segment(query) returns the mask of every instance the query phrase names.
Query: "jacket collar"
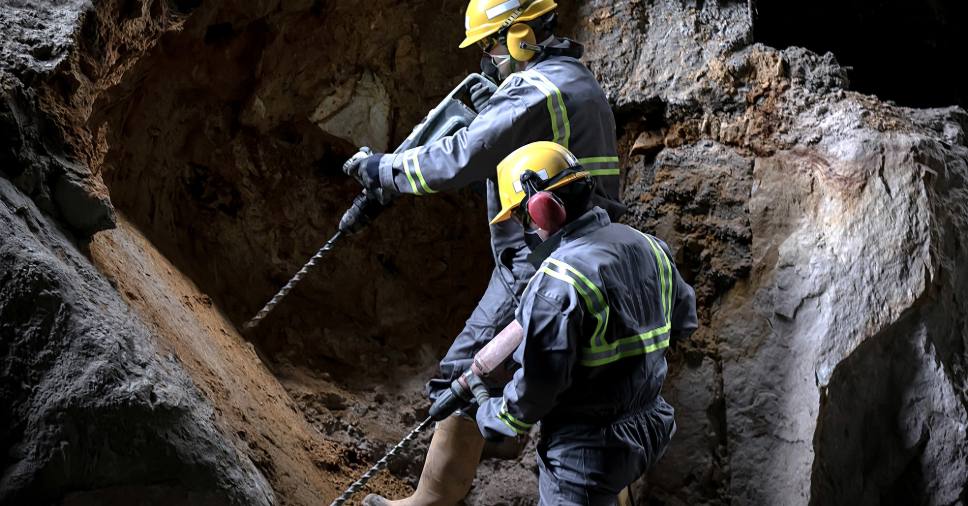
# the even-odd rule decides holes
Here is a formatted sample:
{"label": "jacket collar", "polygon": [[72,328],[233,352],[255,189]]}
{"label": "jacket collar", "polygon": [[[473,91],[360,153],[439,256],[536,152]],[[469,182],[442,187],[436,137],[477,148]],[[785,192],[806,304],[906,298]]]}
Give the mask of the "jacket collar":
{"label": "jacket collar", "polygon": [[584,46],[580,43],[574,40],[562,37],[555,37],[552,41],[545,46],[545,50],[529,63],[526,68],[530,68],[552,57],[559,56],[565,56],[579,59],[583,54],[584,50]]}
{"label": "jacket collar", "polygon": [[570,242],[609,225],[611,221],[606,211],[596,205],[577,219],[567,224],[560,230],[554,234],[533,250],[527,260],[537,268],[542,262],[563,244]]}

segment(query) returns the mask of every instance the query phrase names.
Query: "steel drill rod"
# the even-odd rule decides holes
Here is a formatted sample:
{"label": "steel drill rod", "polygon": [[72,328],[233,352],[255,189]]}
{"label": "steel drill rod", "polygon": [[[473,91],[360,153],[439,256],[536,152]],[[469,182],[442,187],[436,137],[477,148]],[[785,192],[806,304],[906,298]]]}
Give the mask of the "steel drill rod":
{"label": "steel drill rod", "polygon": [[397,444],[392,448],[358,480],[349,486],[347,490],[330,504],[330,506],[339,506],[343,504],[370,480],[378,472],[386,466],[390,458],[397,454],[400,450],[433,421],[432,417],[428,417],[422,422]]}
{"label": "steel drill rod", "polygon": [[246,329],[251,329],[257,326],[286,296],[294,286],[300,282],[317,264],[320,259],[329,251],[333,249],[335,242],[342,236],[342,231],[337,231],[310,259],[289,281],[283,288],[279,290],[265,306],[253,317],[242,326]]}

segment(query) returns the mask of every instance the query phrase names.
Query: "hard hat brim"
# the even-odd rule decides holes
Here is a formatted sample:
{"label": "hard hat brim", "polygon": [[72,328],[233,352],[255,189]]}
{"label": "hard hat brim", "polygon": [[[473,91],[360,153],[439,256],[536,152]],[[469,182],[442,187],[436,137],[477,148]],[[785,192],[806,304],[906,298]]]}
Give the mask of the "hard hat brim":
{"label": "hard hat brim", "polygon": [[467,37],[463,40],[459,46],[460,49],[466,48],[474,44],[483,39],[486,35]]}
{"label": "hard hat brim", "polygon": [[[583,179],[591,177],[589,171],[581,171],[567,176],[556,182],[543,190],[544,191],[551,191],[566,185],[578,179]],[[511,218],[512,213],[520,206],[521,200],[516,203],[504,208],[490,221],[490,225],[494,225],[498,223],[506,221]]]}
{"label": "hard hat brim", "polygon": [[[522,15],[517,18],[515,22],[525,22],[533,20],[557,8],[557,4],[554,0],[543,7],[533,12]],[[494,29],[486,32],[478,33],[474,35],[466,36],[459,46],[462,49],[467,47],[487,37],[496,33],[498,29]]]}

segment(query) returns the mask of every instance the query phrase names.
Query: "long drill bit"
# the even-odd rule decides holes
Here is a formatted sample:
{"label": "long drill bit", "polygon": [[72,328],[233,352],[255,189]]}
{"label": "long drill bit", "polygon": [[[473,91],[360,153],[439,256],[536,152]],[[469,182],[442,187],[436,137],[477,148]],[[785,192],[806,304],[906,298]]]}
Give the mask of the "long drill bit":
{"label": "long drill bit", "polygon": [[343,504],[370,480],[373,476],[387,465],[389,459],[395,455],[418,434],[432,422],[433,418],[429,416],[422,422],[397,444],[392,448],[358,480],[349,486],[347,490],[330,504],[330,506],[339,506]]}
{"label": "long drill bit", "polygon": [[258,325],[289,292],[298,283],[316,266],[318,262],[326,253],[332,249],[335,243],[342,236],[342,231],[338,231],[332,236],[289,281],[283,288],[279,290],[265,306],[253,317],[242,326],[248,330],[253,328]]}

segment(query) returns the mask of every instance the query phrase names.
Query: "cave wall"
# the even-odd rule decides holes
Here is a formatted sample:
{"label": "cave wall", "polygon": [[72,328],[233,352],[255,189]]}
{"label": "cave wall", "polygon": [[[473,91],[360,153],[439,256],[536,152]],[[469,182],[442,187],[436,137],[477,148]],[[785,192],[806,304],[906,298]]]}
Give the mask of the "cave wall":
{"label": "cave wall", "polygon": [[[239,323],[250,318],[335,230],[338,218],[360,189],[339,168],[360,144],[384,152],[403,139],[414,124],[476,64],[476,55],[455,50],[462,2],[437,3],[212,2],[201,5],[179,31],[166,36],[129,71],[125,81],[101,96],[86,126],[105,138],[108,149],[99,168],[117,206]],[[484,286],[488,256],[485,215],[480,199],[467,192],[424,201],[405,198],[361,236],[345,239],[261,326],[253,337],[265,353],[292,361],[320,360],[351,365],[387,355],[383,343],[391,341],[394,361],[408,361],[407,351],[423,347],[438,355],[457,332]]]}
{"label": "cave wall", "polygon": [[[460,3],[211,2],[133,1],[11,3],[0,15],[0,27],[17,35],[0,41],[0,123],[4,205],[0,309],[6,414],[3,498],[59,497],[94,488],[88,502],[137,496],[172,502],[309,503],[314,493],[334,493],[418,418],[419,385],[480,294],[488,265],[483,208],[471,193],[401,201],[368,231],[343,243],[252,338],[256,349],[229,354],[205,343],[246,350],[242,336],[222,328],[248,318],[328,236],[356,189],[336,168],[357,145],[390,146],[476,62],[473,54],[451,50],[460,37]],[[669,504],[953,504],[966,499],[966,303],[958,288],[965,285],[966,112],[958,107],[921,110],[899,107],[849,89],[850,73],[833,54],[756,44],[748,2],[595,0],[563,6],[563,29],[588,44],[585,60],[603,85],[618,114],[628,223],[668,240],[681,269],[698,291],[702,329],[670,350],[670,376],[664,392],[677,408],[680,433],[655,470],[635,487],[641,501]],[[191,401],[172,408],[176,421],[158,418],[136,446],[158,467],[129,466],[135,454],[113,453],[112,467],[98,468],[83,443],[66,446],[70,468],[52,459],[79,408],[110,447],[125,444],[129,433],[112,429],[157,412],[150,393],[130,387],[147,381]],[[530,460],[483,470],[471,498],[478,502],[533,502],[533,488],[505,486],[534,467]],[[165,299],[155,279],[181,270],[195,283],[183,307]],[[279,410],[226,415],[247,391],[260,392]],[[418,445],[389,475],[413,482],[422,449]],[[330,433],[279,439],[277,428],[306,422]],[[210,305],[227,318],[179,327],[205,311],[185,308]],[[72,380],[87,369],[109,379],[95,390]],[[250,370],[253,383],[219,381],[226,370]],[[291,467],[271,468],[272,450],[297,455]],[[288,396],[258,362],[260,352],[290,389]],[[225,457],[212,461],[184,449],[197,444]],[[134,268],[155,253],[163,270]],[[99,234],[88,247],[90,234],[120,222],[120,230]],[[81,469],[79,480],[64,482],[65,469]],[[187,367],[165,360],[168,345]],[[61,393],[61,403],[44,403],[52,391]],[[157,471],[168,485],[142,478]],[[111,316],[90,323],[81,313]],[[367,379],[360,364],[379,371]]]}
{"label": "cave wall", "polygon": [[621,143],[628,151],[625,199],[631,210],[627,222],[667,239],[675,252],[677,263],[697,289],[703,327],[687,342],[674,345],[666,393],[678,408],[678,440],[640,488],[665,503],[818,504],[949,504],[965,498],[966,351],[963,303],[958,298],[964,242],[965,110],[956,107],[922,110],[894,106],[867,95],[848,91],[848,72],[831,53],[820,55],[794,46],[780,51],[754,42],[748,2],[596,2],[580,6],[579,34],[591,42],[588,61],[616,105],[622,122]]}
{"label": "cave wall", "polygon": [[0,416],[3,451],[0,504],[56,503],[66,499],[77,504],[123,504],[123,498],[141,497],[148,504],[187,502],[197,504],[272,504],[275,496],[269,482],[216,419],[210,398],[204,396],[174,356],[162,354],[156,345],[157,337],[49,218],[6,179],[0,179],[0,291],[0,395],[4,406]]}

